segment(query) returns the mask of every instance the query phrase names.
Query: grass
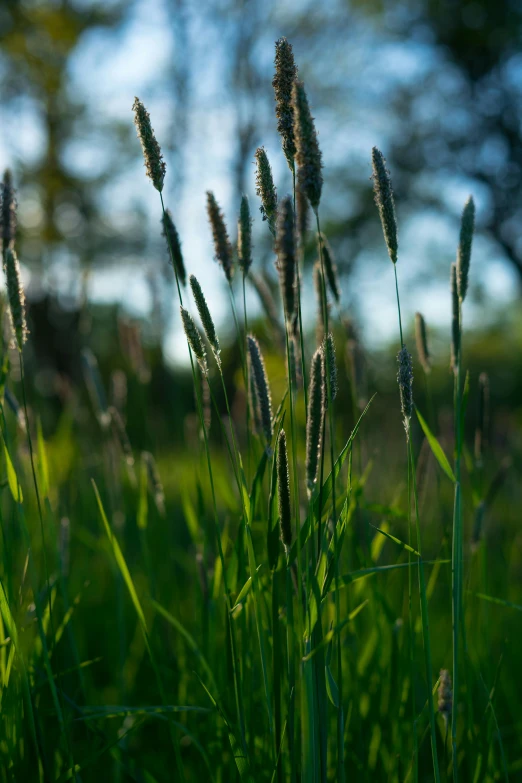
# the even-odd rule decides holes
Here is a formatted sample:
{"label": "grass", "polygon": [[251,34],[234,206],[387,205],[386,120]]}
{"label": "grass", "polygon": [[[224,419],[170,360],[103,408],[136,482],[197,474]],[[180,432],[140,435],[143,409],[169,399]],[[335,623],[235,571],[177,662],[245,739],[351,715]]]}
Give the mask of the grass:
{"label": "grass", "polygon": [[[428,395],[413,383],[414,405],[409,395],[410,371],[401,365],[399,387],[383,398],[370,387],[364,403],[349,377],[342,299],[335,320],[330,311],[334,297],[325,268],[319,209],[322,178],[317,168],[312,179],[316,228],[306,238],[321,266],[320,320],[337,349],[320,354],[324,377],[319,423],[317,472],[306,480],[305,457],[311,358],[317,348],[314,315],[305,311],[300,293],[310,278],[304,244],[286,234],[283,281],[294,280],[295,313],[284,312],[285,352],[268,322],[247,311],[248,267],[238,277],[244,317],[237,318],[226,228],[217,225],[235,331],[234,345],[203,355],[193,332],[188,348],[197,424],[196,437],[156,451],[157,466],[133,444],[134,421],[152,422],[154,410],[133,384],[118,419],[107,403],[103,374],[88,351],[86,367],[92,405],[65,408],[54,431],[43,429],[33,407],[41,402],[31,382],[26,405],[23,358],[3,343],[1,390],[3,477],[1,486],[0,639],[0,781],[170,781],[338,781],[515,781],[522,768],[519,668],[521,594],[517,495],[506,480],[510,469],[483,437],[480,458],[473,451],[474,432],[466,423],[470,384],[463,357],[462,295],[457,304],[459,349],[452,397],[450,377],[434,364]],[[413,316],[400,308],[395,214],[391,184],[381,154],[374,150],[377,195],[386,242],[394,266],[401,358],[413,332]],[[257,396],[250,394],[252,366],[246,361],[248,328],[260,339],[272,400],[272,421],[260,428]],[[288,445],[290,521],[281,543],[278,496],[284,474],[276,463],[276,444],[284,428]],[[158,214],[164,216],[162,153],[147,124],[140,131],[149,174],[159,192]],[[449,670],[454,684],[451,724],[436,710],[440,668]],[[298,158],[320,166],[314,123],[306,116],[306,131],[298,140]],[[483,522],[502,499],[504,524],[494,540]],[[179,304],[195,314],[196,308],[173,263]],[[235,390],[226,364],[233,350],[238,357]],[[204,314],[203,331],[212,335],[211,302]],[[296,162],[289,166],[295,211]],[[519,464],[516,438],[506,458]],[[332,388],[332,361],[336,361],[339,393]],[[393,377],[391,362],[383,358],[381,371]],[[455,426],[441,426],[452,407]],[[139,101],[141,123],[150,121]],[[299,147],[312,138],[311,152]],[[273,222],[265,231],[272,242]],[[181,405],[172,415],[186,416]]]}

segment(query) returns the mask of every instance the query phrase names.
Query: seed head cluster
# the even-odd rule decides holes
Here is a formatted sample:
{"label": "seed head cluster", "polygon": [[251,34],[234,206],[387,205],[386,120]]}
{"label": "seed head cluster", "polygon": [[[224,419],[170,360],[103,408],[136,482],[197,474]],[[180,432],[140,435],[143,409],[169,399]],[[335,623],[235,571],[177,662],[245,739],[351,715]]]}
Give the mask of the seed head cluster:
{"label": "seed head cluster", "polygon": [[186,286],[186,273],[179,236],[178,232],[172,218],[171,212],[168,208],[164,213],[162,218],[163,234],[166,239],[167,245],[173,266],[179,280],[183,286]]}
{"label": "seed head cluster", "polygon": [[[323,292],[323,276],[320,262],[316,261],[313,270],[313,280],[316,299],[317,311],[316,334],[316,340],[318,344],[321,344],[325,333],[325,318]],[[330,309],[330,304],[328,301],[328,297],[326,294],[326,306],[328,313]]]}
{"label": "seed head cluster", "polygon": [[232,249],[227,230],[223,214],[216,200],[214,195],[211,191],[207,191],[207,211],[213,234],[215,257],[218,262],[222,267],[228,282],[231,282],[233,275],[233,266]]}
{"label": "seed head cluster", "polygon": [[314,120],[311,114],[307,96],[303,83],[296,80],[293,85],[292,101],[294,114],[296,151],[296,161],[298,165],[298,183],[306,195],[313,210],[317,212],[321,197],[323,179],[321,171],[322,167],[322,157],[318,142]]}
{"label": "seed head cluster", "polygon": [[191,288],[205,334],[215,356],[219,364],[220,361],[220,346],[213,320],[201,287],[198,280],[194,275],[190,275],[189,280]]}
{"label": "seed head cluster", "polygon": [[275,233],[275,221],[277,213],[277,194],[273,179],[271,167],[264,148],[261,147],[256,150],[255,157],[257,169],[256,172],[256,194],[260,197],[261,201],[260,210],[264,221],[266,220],[272,233]]}
{"label": "seed head cluster", "polygon": [[334,259],[333,253],[327,239],[322,234],[317,238],[320,244],[325,272],[332,295],[338,304],[340,300],[340,289],[337,268]]}
{"label": "seed head cluster", "polygon": [[407,436],[409,436],[410,421],[413,410],[413,381],[412,358],[404,345],[397,355],[398,367],[397,379],[399,386],[401,406],[403,417],[403,421]]}
{"label": "seed head cluster", "polygon": [[338,377],[336,359],[335,347],[333,335],[329,332],[324,338],[321,347],[324,360],[325,388],[325,404],[327,408],[329,402],[333,402],[337,396],[338,390]]}
{"label": "seed head cluster", "polygon": [[461,301],[464,301],[467,291],[474,229],[475,217],[475,207],[473,197],[469,196],[463,209],[461,221],[459,244],[457,254],[457,276],[458,294]]}
{"label": "seed head cluster", "polygon": [[457,268],[455,263],[452,263],[450,273],[450,288],[452,308],[451,350],[451,368],[455,374],[457,372],[460,355],[460,306],[458,290],[457,275]]}
{"label": "seed head cluster", "polygon": [[287,444],[285,431],[282,428],[278,437],[277,448],[278,508],[280,521],[281,539],[286,551],[290,548],[292,541],[290,490]]}
{"label": "seed head cluster", "polygon": [[264,434],[267,446],[269,447],[273,437],[272,410],[271,397],[264,360],[257,339],[252,335],[248,335],[247,339],[249,352],[250,364],[254,380],[262,429]]}
{"label": "seed head cluster", "polygon": [[302,187],[298,184],[296,188],[296,229],[300,246],[302,248],[304,248],[306,242],[306,238],[310,225],[309,217],[310,213],[308,200],[304,192]]}
{"label": "seed head cluster", "polygon": [[20,269],[18,259],[15,250],[8,246],[4,254],[5,268],[7,291],[11,324],[16,346],[21,354],[25,342],[27,338],[27,331],[25,311],[25,298],[20,275]]}
{"label": "seed head cluster", "polygon": [[0,231],[1,249],[5,252],[9,248],[13,248],[16,232],[17,223],[16,206],[16,195],[12,180],[12,176],[10,170],[6,169],[3,180],[0,187]]}
{"label": "seed head cluster", "polygon": [[166,170],[166,165],[163,159],[160,146],[157,141],[151,125],[150,116],[142,102],[136,96],[133,106],[135,117],[134,121],[136,126],[138,137],[141,143],[145,163],[146,171],[154,186],[160,193],[162,192]]}
{"label": "seed head cluster", "polygon": [[239,266],[244,275],[247,274],[252,263],[252,221],[249,204],[248,197],[243,195],[241,201],[239,218],[238,223],[238,241],[237,245],[238,259]]}
{"label": "seed head cluster", "polygon": [[297,77],[298,70],[295,64],[292,46],[283,36],[275,43],[275,73],[272,83],[275,95],[277,124],[277,129],[281,137],[283,150],[290,169],[293,170],[296,151],[294,132],[294,114],[292,104],[292,93],[293,85]]}
{"label": "seed head cluster", "polygon": [[378,208],[385,240],[390,258],[394,264],[397,262],[398,244],[397,227],[393,191],[389,174],[384,157],[377,147],[373,147],[372,152],[372,165],[375,202]]}
{"label": "seed head cluster", "polygon": [[282,295],[287,323],[292,326],[296,315],[296,242],[294,226],[294,217],[292,200],[291,196],[286,196],[280,204],[278,214],[275,247],[277,255],[277,267],[279,275]]}
{"label": "seed head cluster", "polygon": [[431,361],[428,347],[426,323],[423,316],[419,311],[415,315],[415,332],[418,357],[425,373],[428,374],[431,372]]}
{"label": "seed head cluster", "polygon": [[324,355],[320,347],[314,354],[312,358],[309,383],[306,440],[306,473],[308,491],[310,495],[316,482],[321,449],[322,437],[322,425],[325,407]]}
{"label": "seed head cluster", "polygon": [[206,352],[202,341],[201,336],[193,319],[189,312],[181,305],[180,310],[183,326],[189,346],[196,357],[203,373],[206,374],[208,369],[206,358]]}

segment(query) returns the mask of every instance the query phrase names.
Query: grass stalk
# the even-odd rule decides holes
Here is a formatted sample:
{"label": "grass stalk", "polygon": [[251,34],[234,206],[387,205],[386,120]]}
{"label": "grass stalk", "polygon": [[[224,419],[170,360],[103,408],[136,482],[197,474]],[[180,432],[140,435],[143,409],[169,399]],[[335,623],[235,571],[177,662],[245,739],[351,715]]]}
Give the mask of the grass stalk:
{"label": "grass stalk", "polygon": [[[339,566],[340,554],[338,550],[336,504],[336,488],[334,467],[335,463],[335,435],[333,409],[332,390],[330,386],[330,362],[329,351],[325,349],[325,364],[329,430],[331,472],[332,478],[332,517],[334,541],[335,575],[335,617],[336,626],[339,626],[341,621],[339,581]],[[343,683],[341,637],[339,633],[336,640],[337,674],[337,681],[339,705],[337,709],[337,777],[338,783],[344,783],[345,778],[344,765],[344,727],[343,704]],[[326,283],[322,237],[318,208],[315,212],[316,218],[321,272],[323,319],[325,327],[325,338],[329,333],[328,306],[327,302]]]}
{"label": "grass stalk", "polygon": [[[430,727],[433,768],[435,783],[440,783],[440,777],[436,737],[436,730],[431,683],[432,679],[431,646],[430,640],[428,610],[424,572],[424,567],[421,554],[418,559],[418,570],[421,616],[423,635],[423,643],[425,659],[425,671],[428,693],[428,708]],[[408,456],[408,472],[411,477],[411,486],[413,490],[417,538],[417,551],[421,553],[421,541],[415,464],[411,436],[411,423],[408,417],[406,424],[406,441]],[[397,271],[397,264],[394,262],[394,271],[401,349],[404,348],[401,313]],[[408,563],[411,567],[411,557]],[[411,596],[411,582],[409,587]],[[412,689],[414,684],[412,680]]]}
{"label": "grass stalk", "polygon": [[[226,608],[230,620],[229,624],[234,683],[234,689],[238,722],[243,752],[248,760],[249,755],[246,740],[246,732],[243,702],[237,666],[237,653],[236,642],[230,614],[232,609],[224,555],[219,524],[214,482],[208,438],[204,418],[201,397],[201,389],[198,383],[191,349],[188,347],[194,386],[196,391],[197,410],[201,429],[204,439],[204,445],[211,492],[216,539],[222,570]],[[181,307],[183,304],[182,295],[177,272],[174,262],[173,250],[168,237],[169,250],[174,270],[179,301]],[[163,218],[165,217],[165,207],[161,191],[160,196]]]}

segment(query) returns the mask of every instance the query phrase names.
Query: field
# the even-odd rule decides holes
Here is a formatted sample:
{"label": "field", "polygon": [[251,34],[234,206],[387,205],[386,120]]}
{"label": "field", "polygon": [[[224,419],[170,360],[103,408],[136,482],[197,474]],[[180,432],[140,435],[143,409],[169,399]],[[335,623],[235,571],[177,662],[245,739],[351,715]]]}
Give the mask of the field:
{"label": "field", "polygon": [[[142,345],[135,325],[120,324],[121,353],[114,357],[103,352],[103,337],[85,341],[76,358],[82,370],[54,412],[43,399],[33,375],[35,335],[29,307],[29,335],[16,248],[16,197],[9,173],[3,178],[1,208],[3,255],[7,294],[3,307],[1,394],[2,463],[0,593],[0,781],[257,781],[395,781],[493,781],[522,780],[521,657],[522,565],[520,523],[520,318],[505,333],[466,333],[466,297],[473,270],[474,201],[466,200],[447,283],[453,318],[444,335],[444,361],[432,361],[431,334],[421,315],[400,309],[401,251],[390,172],[379,149],[368,150],[376,205],[382,225],[381,264],[394,264],[398,343],[369,357],[346,311],[332,250],[321,230],[322,156],[304,85],[297,79],[291,46],[282,38],[276,45],[275,90],[278,128],[294,186],[290,196],[277,193],[265,149],[255,152],[258,204],[240,203],[236,242],[212,191],[206,194],[209,223],[235,330],[233,343],[221,343],[212,316],[214,294],[192,275],[162,191],[168,172],[146,108],[137,98],[133,110],[149,188],[153,186],[176,281],[176,295],[190,360],[184,373],[149,372],[153,351]],[[280,291],[271,289],[257,272],[251,225],[260,204],[267,235],[272,236]],[[264,316],[247,312],[245,291],[252,286],[259,294]],[[316,304],[305,310],[301,293],[314,279]],[[168,409],[154,403],[160,385],[169,401]]]}

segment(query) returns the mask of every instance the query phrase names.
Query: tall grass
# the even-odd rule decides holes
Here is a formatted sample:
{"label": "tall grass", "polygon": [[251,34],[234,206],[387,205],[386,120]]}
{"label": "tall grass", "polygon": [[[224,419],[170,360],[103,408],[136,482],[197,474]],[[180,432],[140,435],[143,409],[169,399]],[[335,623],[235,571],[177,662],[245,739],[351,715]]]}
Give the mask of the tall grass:
{"label": "tall grass", "polygon": [[[1,428],[5,478],[0,506],[2,554],[0,572],[0,780],[241,781],[438,781],[515,779],[522,766],[519,690],[509,678],[519,674],[506,642],[497,661],[489,658],[521,607],[520,591],[507,593],[501,557],[484,546],[484,516],[505,483],[508,464],[488,475],[488,381],[481,375],[478,424],[472,451],[465,423],[470,383],[464,380],[462,307],[468,288],[474,218],[473,201],[466,203],[451,288],[453,320],[447,334],[453,370],[454,460],[447,458],[448,438],[439,430],[432,386],[418,393],[407,343],[412,338],[414,319],[400,307],[398,224],[390,176],[378,149],[371,154],[376,201],[393,270],[399,330],[398,393],[372,434],[375,394],[359,409],[361,394],[342,357],[353,354],[353,336],[347,333],[337,267],[321,224],[322,156],[308,98],[287,40],[277,41],[274,86],[278,126],[289,171],[289,195],[278,198],[265,150],[257,149],[257,191],[275,255],[281,305],[259,276],[249,202],[240,200],[236,255],[224,215],[211,191],[206,197],[216,259],[223,269],[239,358],[234,389],[225,368],[229,347],[219,339],[208,289],[192,273],[181,252],[181,228],[165,205],[164,190],[169,174],[145,106],[137,98],[133,107],[147,173],[158,193],[158,211],[172,264],[193,385],[198,438],[156,455],[144,451],[135,466],[131,416],[152,417],[141,402],[126,416],[124,395],[108,405],[101,371],[90,348],[82,356],[92,403],[87,432],[69,409],[56,433],[45,438],[25,396],[25,310],[16,252],[16,204],[11,176],[4,179],[0,209],[13,349],[2,341]],[[426,376],[437,373],[421,315],[415,316],[420,360]],[[320,329],[316,330],[302,294],[311,285],[310,256],[315,257]],[[263,296],[270,318],[247,311],[246,287],[251,283]],[[235,310],[236,263],[241,273],[242,324]],[[420,469],[420,449],[430,450],[430,471]],[[506,613],[497,629],[488,607]],[[388,445],[401,437],[405,445],[397,456]],[[11,356],[18,355],[18,377],[10,369]],[[313,232],[307,221],[308,206],[316,218]],[[242,396],[246,416],[233,403]],[[467,546],[467,519],[474,526]]]}

